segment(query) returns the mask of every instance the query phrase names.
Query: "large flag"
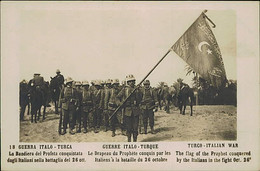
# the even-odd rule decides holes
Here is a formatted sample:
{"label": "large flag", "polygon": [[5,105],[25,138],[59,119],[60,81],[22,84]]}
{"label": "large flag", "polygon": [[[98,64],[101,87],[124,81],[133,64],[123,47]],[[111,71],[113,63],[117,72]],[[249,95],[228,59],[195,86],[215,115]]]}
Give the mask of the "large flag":
{"label": "large flag", "polygon": [[224,65],[219,47],[211,29],[206,20],[204,12],[198,18],[188,29],[171,48],[174,52],[180,56],[191,68],[203,78],[209,82],[214,86],[219,87],[226,79],[226,75]]}

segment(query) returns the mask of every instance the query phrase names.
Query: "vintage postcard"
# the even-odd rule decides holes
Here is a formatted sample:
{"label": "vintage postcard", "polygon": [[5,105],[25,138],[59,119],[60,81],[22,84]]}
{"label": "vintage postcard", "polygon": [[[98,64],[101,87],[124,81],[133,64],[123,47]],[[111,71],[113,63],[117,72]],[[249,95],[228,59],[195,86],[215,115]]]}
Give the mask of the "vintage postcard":
{"label": "vintage postcard", "polygon": [[259,170],[259,103],[259,8],[257,2],[104,2],[74,2],[70,1],[56,2],[13,2],[3,1],[1,7],[1,170],[178,170]]}

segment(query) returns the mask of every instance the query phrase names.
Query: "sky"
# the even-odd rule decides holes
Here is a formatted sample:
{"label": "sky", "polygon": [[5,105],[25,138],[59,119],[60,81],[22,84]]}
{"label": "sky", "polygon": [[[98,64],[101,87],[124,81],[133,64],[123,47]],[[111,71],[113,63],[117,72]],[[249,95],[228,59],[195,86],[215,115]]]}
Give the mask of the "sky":
{"label": "sky", "polygon": [[[51,76],[55,76],[56,69],[60,69],[65,78],[69,76],[78,81],[100,79],[117,78],[121,81],[129,74],[134,74],[138,84],[142,79],[163,56],[196,19],[204,9],[185,9],[181,10],[173,6],[147,5],[137,6],[112,3],[107,4],[89,6],[85,4],[81,6],[55,5],[56,4],[41,6],[37,5],[26,8],[22,7],[18,10],[16,22],[17,30],[16,34],[17,38],[17,58],[19,62],[19,78],[28,80],[32,78],[35,72],[41,73],[45,80],[49,81]],[[228,79],[236,79],[236,15],[235,11],[229,10],[210,10],[205,14],[218,26],[212,29],[220,48],[222,55]],[[179,78],[183,78],[185,82],[191,85],[191,79],[193,75],[186,76],[185,68],[186,64],[175,52],[170,52],[167,56],[148,78],[154,87],[161,81],[171,84]]]}

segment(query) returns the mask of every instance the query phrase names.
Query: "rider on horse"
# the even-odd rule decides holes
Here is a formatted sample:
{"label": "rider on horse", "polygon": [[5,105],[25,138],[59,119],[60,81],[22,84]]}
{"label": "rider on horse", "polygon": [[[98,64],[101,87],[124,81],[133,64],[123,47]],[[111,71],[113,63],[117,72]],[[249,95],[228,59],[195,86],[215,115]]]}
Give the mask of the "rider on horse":
{"label": "rider on horse", "polygon": [[59,69],[57,69],[56,72],[57,75],[53,78],[57,78],[58,82],[57,84],[58,84],[60,88],[61,90],[64,83],[64,76],[61,74],[59,73],[61,73]]}
{"label": "rider on horse", "polygon": [[41,91],[41,92],[44,98],[44,90],[45,86],[44,88],[45,84],[44,79],[41,75],[40,77],[40,73],[37,72],[35,73],[34,74],[33,80],[32,78],[29,82],[29,86],[34,88],[35,90],[40,91]]}

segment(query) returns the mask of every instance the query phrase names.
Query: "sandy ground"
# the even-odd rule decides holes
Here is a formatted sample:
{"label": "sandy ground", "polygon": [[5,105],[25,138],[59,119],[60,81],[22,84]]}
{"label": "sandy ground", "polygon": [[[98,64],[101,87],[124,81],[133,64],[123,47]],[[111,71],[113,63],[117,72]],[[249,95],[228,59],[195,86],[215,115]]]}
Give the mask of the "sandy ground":
{"label": "sandy ground", "polygon": [[[188,106],[186,111],[186,115],[179,114],[179,111],[171,109],[170,115],[165,112],[162,109],[155,113],[155,134],[151,134],[148,127],[148,134],[138,134],[138,141],[145,142],[175,141],[196,141],[219,140],[236,140],[237,136],[237,108],[233,106],[194,106],[194,112],[193,117],[189,115],[190,111]],[[58,132],[59,115],[53,113],[53,107],[47,108],[46,119],[37,123],[31,123],[29,115],[25,114],[25,121],[20,122],[20,142],[126,142],[128,138],[120,133],[122,132],[118,129],[115,137],[111,137],[111,131],[106,132],[102,128],[99,133],[94,133],[93,129],[89,129],[87,134],[79,133],[72,135],[68,134],[63,135],[59,135]]]}

